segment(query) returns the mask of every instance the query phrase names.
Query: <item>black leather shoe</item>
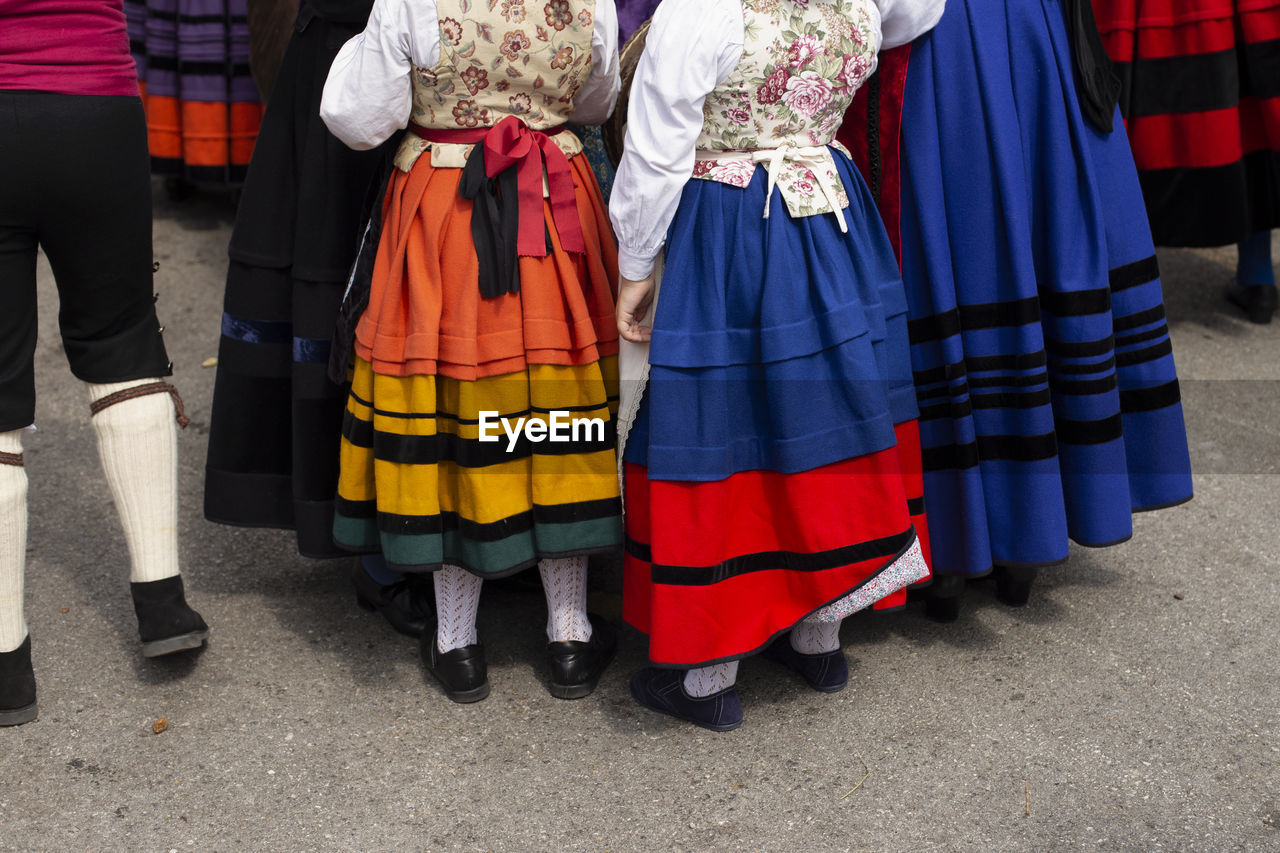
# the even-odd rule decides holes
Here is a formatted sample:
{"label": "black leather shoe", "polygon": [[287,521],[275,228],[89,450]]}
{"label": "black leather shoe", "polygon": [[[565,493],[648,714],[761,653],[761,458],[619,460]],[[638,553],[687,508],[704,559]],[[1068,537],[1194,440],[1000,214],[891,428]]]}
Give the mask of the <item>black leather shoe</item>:
{"label": "black leather shoe", "polygon": [[387,585],[379,584],[358,562],[351,577],[356,591],[357,603],[361,608],[381,614],[396,631],[407,636],[420,637],[434,619],[434,596],[429,579],[414,575],[404,575],[402,579]]}
{"label": "black leather shoe", "polygon": [[35,680],[31,660],[30,638],[26,637],[18,649],[0,654],[0,726],[15,726],[35,720],[38,715]]}
{"label": "black leather shoe", "polygon": [[607,620],[595,614],[588,614],[592,629],[592,635],[589,641],[553,641],[546,646],[550,664],[551,678],[548,689],[552,696],[562,699],[576,699],[585,697],[595,689],[602,674],[615,655],[617,647],[617,632]]}
{"label": "black leather shoe", "polygon": [[642,705],[656,711],[713,731],[722,732],[735,729],[743,723],[742,707],[735,687],[731,686],[707,697],[692,697],[683,688],[684,670],[646,668],[635,674],[630,681],[630,688],[634,699]]}
{"label": "black leather shoe", "polygon": [[421,634],[421,654],[425,665],[442,686],[448,698],[457,703],[464,704],[481,701],[490,694],[490,685],[487,679],[487,667],[482,644],[478,642],[447,652],[440,652],[436,643],[434,629]]}
{"label": "black leather shoe", "polygon": [[952,574],[935,574],[932,583],[925,591],[925,610],[927,617],[934,621],[944,623],[954,622],[958,619],[960,610],[960,598],[964,590],[965,581],[963,576]]}
{"label": "black leather shoe", "polygon": [[808,654],[796,651],[792,645],[789,632],[776,639],[763,653],[766,658],[774,661],[801,675],[813,689],[828,693],[838,692],[847,686],[849,673],[847,662],[841,650],[824,653]]}
{"label": "black leather shoe", "polygon": [[1008,606],[1023,606],[1027,604],[1033,583],[1037,573],[1035,566],[998,566],[995,570],[996,592],[997,599]]}
{"label": "black leather shoe", "polygon": [[1269,324],[1277,309],[1280,299],[1275,285],[1240,285],[1233,282],[1228,285],[1226,293],[1228,300],[1242,309],[1250,322],[1257,324]]}
{"label": "black leather shoe", "polygon": [[156,581],[130,584],[138,624],[143,656],[150,658],[198,648],[204,644],[209,634],[209,628],[198,612],[194,611],[186,602],[182,577],[175,576]]}

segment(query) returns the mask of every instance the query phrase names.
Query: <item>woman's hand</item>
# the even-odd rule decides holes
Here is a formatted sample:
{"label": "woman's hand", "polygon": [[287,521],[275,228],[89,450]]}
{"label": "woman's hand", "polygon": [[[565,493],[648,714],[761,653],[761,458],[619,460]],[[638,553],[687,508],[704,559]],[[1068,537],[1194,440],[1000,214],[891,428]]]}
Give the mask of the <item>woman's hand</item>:
{"label": "woman's hand", "polygon": [[633,280],[620,276],[616,315],[619,333],[625,340],[633,342],[644,342],[650,340],[652,335],[652,328],[641,324],[653,300],[654,276],[652,272],[642,280]]}

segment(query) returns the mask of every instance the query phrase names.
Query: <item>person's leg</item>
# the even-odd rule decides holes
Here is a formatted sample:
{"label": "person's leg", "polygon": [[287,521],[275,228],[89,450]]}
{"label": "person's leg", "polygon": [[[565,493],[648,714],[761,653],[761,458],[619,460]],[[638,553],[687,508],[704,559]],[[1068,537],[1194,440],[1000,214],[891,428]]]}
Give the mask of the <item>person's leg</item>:
{"label": "person's leg", "polygon": [[1264,285],[1275,286],[1276,282],[1274,273],[1271,248],[1271,230],[1255,232],[1238,245],[1237,282],[1242,285]]}
{"label": "person's leg", "polygon": [[34,421],[34,388],[33,357],[36,341],[36,203],[55,177],[31,167],[32,156],[44,144],[41,129],[28,127],[24,119],[27,105],[43,99],[39,93],[0,93],[0,188],[0,278],[0,726],[17,725],[37,719],[36,685],[31,660],[31,645],[24,616],[24,583],[27,523],[27,479],[23,465],[21,431]]}
{"label": "person's leg", "polygon": [[841,649],[839,633],[843,620],[848,614],[844,608],[832,605],[802,620],[793,627],[788,636],[777,640],[764,652],[765,656],[800,674],[813,689],[830,693],[843,689],[848,681],[848,665]]}
{"label": "person's leg", "polygon": [[390,569],[381,554],[367,554],[361,556],[352,574],[352,581],[356,591],[357,602],[362,608],[380,613],[396,631],[407,636],[420,637],[430,624],[433,610],[429,583],[421,576],[403,574]]}
{"label": "person's leg", "polygon": [[[28,633],[23,606],[27,521],[27,479],[23,465],[21,431],[0,432],[0,654],[12,652],[24,644]],[[0,706],[6,705],[0,697]]]}
{"label": "person's leg", "polygon": [[563,559],[544,559],[539,562],[539,569],[545,594],[548,614],[546,631],[548,642],[569,641],[585,642],[591,639],[592,629],[586,608],[587,598],[587,557],[581,556]]}
{"label": "person's leg", "polygon": [[[69,156],[58,166],[67,176],[44,201],[37,234],[49,260],[60,294],[60,328],[71,371],[88,385],[93,425],[104,470],[121,519],[131,559],[131,587],[145,656],[154,656],[199,647],[209,632],[201,617],[187,606],[178,566],[176,392],[161,378],[171,374],[153,298],[151,191],[145,127],[139,100],[61,95],[43,116],[54,131],[63,125],[93,136],[95,157]],[[50,133],[54,150],[63,144],[61,133]]]}
{"label": "person's leg", "polygon": [[177,452],[176,393],[166,382],[153,378],[114,383],[88,383],[93,427],[96,435],[101,463],[121,521],[131,560],[131,588],[144,656],[153,657],[200,647],[208,636],[208,627],[200,615],[188,606],[178,560]]}
{"label": "person's leg", "polygon": [[689,669],[684,673],[683,684],[686,693],[695,698],[704,698],[731,688],[735,685],[738,668],[738,661],[723,663]]}
{"label": "person's leg", "polygon": [[177,524],[177,427],[170,393],[150,391],[163,381],[154,378],[115,383],[88,383],[93,428],[96,435],[101,463],[121,520],[131,560],[130,580],[134,583],[150,583],[179,575]]}
{"label": "person's leg", "polygon": [[728,731],[739,727],[743,720],[742,706],[734,686],[738,669],[737,660],[683,670],[651,668],[642,669],[631,678],[630,687],[633,698],[642,705],[656,711],[713,731]]}
{"label": "person's leg", "polygon": [[1255,232],[1238,244],[1238,260],[1236,280],[1227,290],[1228,298],[1243,310],[1252,323],[1269,324],[1279,304],[1271,253],[1271,230]]}
{"label": "person's leg", "polygon": [[435,642],[438,652],[445,653],[477,644],[476,620],[482,586],[482,579],[458,566],[445,566],[433,574],[437,609],[437,626]]}
{"label": "person's leg", "polygon": [[[23,596],[27,515],[27,479],[23,463],[21,438],[23,429],[34,420],[34,386],[33,357],[36,339],[35,268],[37,250],[33,232],[16,224],[17,211],[9,209],[0,197],[0,293],[4,297],[0,314],[0,653],[14,652],[22,645],[28,633],[23,613]],[[4,154],[4,140],[0,138],[0,155]],[[6,176],[0,170],[0,182]]]}
{"label": "person's leg", "polygon": [[367,554],[360,557],[360,564],[362,569],[370,579],[383,586],[388,586],[403,580],[404,575],[389,568],[383,556],[379,554]]}
{"label": "person's leg", "polygon": [[549,690],[554,697],[565,699],[583,698],[591,693],[616,652],[617,632],[604,618],[587,613],[587,579],[588,559],[585,555],[561,559],[544,559],[539,562],[539,570],[545,594],[548,613],[546,632],[549,642],[547,648],[550,670]]}
{"label": "person's leg", "polygon": [[460,703],[469,703],[485,699],[490,691],[484,654],[476,632],[476,618],[483,581],[461,567],[446,565],[433,574],[437,616],[437,630],[424,632],[420,640],[422,658],[429,671],[440,681],[449,699]]}

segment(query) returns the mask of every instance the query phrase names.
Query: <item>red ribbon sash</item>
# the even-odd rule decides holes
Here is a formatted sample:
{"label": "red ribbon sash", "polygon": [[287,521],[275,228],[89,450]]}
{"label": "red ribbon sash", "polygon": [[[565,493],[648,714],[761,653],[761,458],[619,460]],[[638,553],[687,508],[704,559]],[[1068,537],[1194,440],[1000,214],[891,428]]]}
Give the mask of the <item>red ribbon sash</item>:
{"label": "red ribbon sash", "polygon": [[546,256],[542,211],[543,190],[542,179],[545,168],[553,219],[562,247],[569,252],[585,253],[586,248],[578,214],[572,174],[568,159],[547,133],[531,129],[517,116],[507,116],[490,128],[464,129],[437,129],[410,124],[410,131],[426,141],[446,143],[484,143],[485,171],[488,177],[493,178],[510,168],[516,168],[519,199],[518,252],[521,256],[540,257]]}

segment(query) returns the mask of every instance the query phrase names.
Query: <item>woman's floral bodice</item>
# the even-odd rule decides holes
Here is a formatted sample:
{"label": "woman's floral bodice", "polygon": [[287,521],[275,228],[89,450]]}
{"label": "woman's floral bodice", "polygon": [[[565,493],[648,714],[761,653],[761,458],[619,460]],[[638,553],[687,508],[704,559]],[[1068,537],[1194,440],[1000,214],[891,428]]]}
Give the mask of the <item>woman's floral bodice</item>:
{"label": "woman's floral bodice", "polygon": [[[699,151],[693,177],[746,187],[760,159],[729,155],[719,158],[715,152],[749,152],[782,148],[820,148],[832,144],[843,117],[857,90],[875,70],[880,39],[878,12],[871,0],[743,0],[745,50],[737,68],[705,99],[703,128],[697,144]],[[831,212],[833,208],[819,188],[814,168],[830,171],[824,178],[840,187],[830,155],[783,159],[774,176],[793,216]],[[840,189],[840,207],[849,204]]]}
{"label": "woman's floral bodice", "polygon": [[[516,115],[534,130],[544,130],[564,124],[573,112],[573,99],[591,74],[595,0],[437,0],[441,45],[440,61],[432,68],[413,67],[412,77],[413,103],[411,122],[433,129],[469,129],[491,127],[507,115]],[[408,134],[397,159],[401,166],[432,145]]]}

